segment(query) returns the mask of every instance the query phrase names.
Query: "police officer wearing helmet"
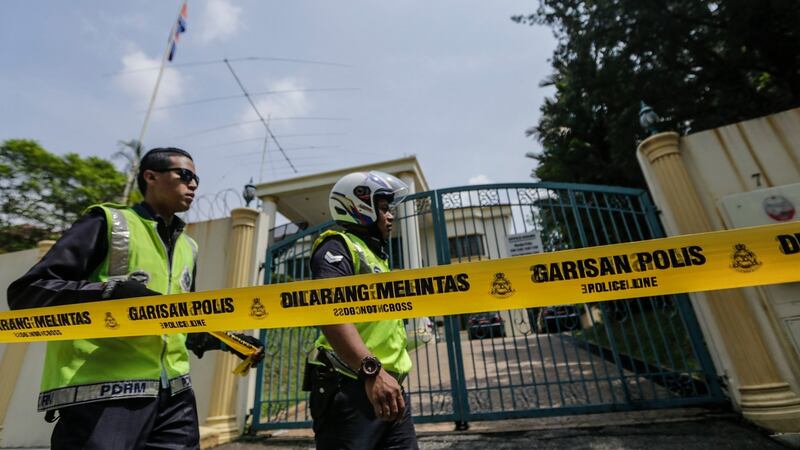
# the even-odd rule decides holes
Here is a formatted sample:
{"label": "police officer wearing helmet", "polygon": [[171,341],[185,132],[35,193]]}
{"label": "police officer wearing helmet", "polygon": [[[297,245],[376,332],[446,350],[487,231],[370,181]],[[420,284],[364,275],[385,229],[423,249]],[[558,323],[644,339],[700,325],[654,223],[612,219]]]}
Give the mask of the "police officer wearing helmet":
{"label": "police officer wearing helmet", "polygon": [[[207,350],[226,348],[216,339],[205,333],[183,334],[48,342],[38,404],[50,422],[59,417],[51,438],[51,449],[199,449],[199,434],[197,412],[189,374],[188,346],[200,357]],[[199,182],[191,154],[178,148],[155,148],[141,159],[137,180],[144,201],[132,207],[113,204],[94,205],[64,233],[42,260],[8,287],[8,304],[13,309],[46,307],[109,299],[118,299],[194,291],[198,245],[183,232],[185,223],[175,214],[189,209]],[[114,326],[114,319],[106,317],[106,323],[100,322],[97,326]],[[237,336],[259,346],[258,340],[244,335]]]}
{"label": "police officer wearing helmet", "polygon": [[[410,449],[418,448],[410,407],[410,396],[402,390],[402,382],[413,366],[406,350],[406,333],[402,319],[321,326],[322,335],[316,340],[317,354],[307,364],[305,389],[310,390],[310,406],[317,449]],[[316,279],[384,272],[389,271],[387,244],[394,218],[391,209],[405,197],[409,187],[396,177],[382,172],[373,171],[351,173],[340,179],[330,193],[329,204],[332,217],[342,229],[326,231],[312,244],[311,275]]]}

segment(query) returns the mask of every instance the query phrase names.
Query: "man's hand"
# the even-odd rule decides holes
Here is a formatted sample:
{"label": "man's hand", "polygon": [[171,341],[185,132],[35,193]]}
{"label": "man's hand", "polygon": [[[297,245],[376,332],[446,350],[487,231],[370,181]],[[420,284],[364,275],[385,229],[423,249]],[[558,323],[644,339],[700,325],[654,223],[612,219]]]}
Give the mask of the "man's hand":
{"label": "man's hand", "polygon": [[[217,350],[224,350],[234,354],[242,360],[246,359],[248,355],[243,355],[230,346],[226,345],[216,337],[206,332],[199,332],[195,333],[189,333],[187,337],[186,344],[187,348],[194,352],[198,358],[202,358],[206,351]],[[232,336],[253,346],[259,348],[253,355],[251,361],[253,366],[257,365],[264,357],[264,348],[259,339],[242,333],[231,333]]]}
{"label": "man's hand", "polygon": [[[259,348],[252,356],[252,362],[251,366],[256,366],[265,356],[263,345],[259,339],[243,333],[232,333],[232,336],[253,346]],[[247,358],[247,355],[242,354],[231,347],[226,345],[225,350],[236,355],[238,357],[243,360]]]}
{"label": "man's hand", "polygon": [[[402,417],[405,407],[402,389],[397,380],[382,368],[374,378],[364,377],[365,392],[374,410],[375,417],[387,421],[393,421]],[[351,368],[358,368],[365,357],[372,354],[363,341],[354,324],[320,325],[321,330],[332,346],[336,354]]]}
{"label": "man's hand", "polygon": [[405,407],[402,389],[397,380],[384,370],[382,368],[375,378],[369,378],[365,380],[365,388],[367,396],[374,409],[375,416],[385,421],[394,421],[402,418]]}
{"label": "man's hand", "polygon": [[215,350],[219,350],[222,348],[222,344],[219,339],[205,332],[197,332],[193,333],[188,333],[186,341],[186,347],[194,353],[197,357],[201,359],[207,351]]}
{"label": "man's hand", "polygon": [[143,284],[139,282],[131,280],[119,281],[108,281],[103,291],[102,297],[109,300],[161,295],[161,293],[149,289]]}

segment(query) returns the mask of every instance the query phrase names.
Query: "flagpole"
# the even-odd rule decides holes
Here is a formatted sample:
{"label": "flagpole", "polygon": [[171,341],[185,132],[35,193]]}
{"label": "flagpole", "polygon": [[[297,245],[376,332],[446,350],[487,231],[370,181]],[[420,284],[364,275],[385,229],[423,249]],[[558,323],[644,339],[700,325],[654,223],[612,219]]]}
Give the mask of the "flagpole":
{"label": "flagpole", "polygon": [[[175,33],[179,22],[175,20],[172,26],[165,51],[162,57],[161,63],[154,88],[149,103],[142,127],[136,144],[138,148],[134,149],[135,153],[128,178],[123,195],[123,204],[127,204],[130,195],[133,188],[134,181],[138,172],[139,158],[142,149],[143,141],[148,125],[165,67],[168,58],[175,38]],[[182,0],[178,13],[179,18],[187,2],[187,0]]]}

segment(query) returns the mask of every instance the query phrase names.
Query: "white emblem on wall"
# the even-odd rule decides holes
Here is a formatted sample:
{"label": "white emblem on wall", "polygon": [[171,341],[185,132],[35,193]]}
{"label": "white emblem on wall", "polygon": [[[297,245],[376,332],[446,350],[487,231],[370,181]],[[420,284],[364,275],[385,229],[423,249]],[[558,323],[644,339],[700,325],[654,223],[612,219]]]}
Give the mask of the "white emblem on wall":
{"label": "white emblem on wall", "polygon": [[776,221],[788,221],[795,218],[795,208],[791,201],[781,195],[772,195],[765,198],[762,203],[765,213],[772,219]]}

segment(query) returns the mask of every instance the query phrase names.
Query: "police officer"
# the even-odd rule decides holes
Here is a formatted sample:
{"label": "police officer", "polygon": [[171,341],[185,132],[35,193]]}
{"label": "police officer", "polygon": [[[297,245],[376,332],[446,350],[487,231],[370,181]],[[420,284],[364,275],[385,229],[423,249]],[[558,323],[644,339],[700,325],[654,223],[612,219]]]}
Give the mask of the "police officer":
{"label": "police officer", "polygon": [[[406,333],[402,319],[322,326],[322,334],[315,343],[319,353],[307,365],[307,387],[310,391],[310,405],[317,449],[337,449],[418,448],[408,395],[400,386],[413,365],[406,349]],[[312,245],[311,274],[316,279],[375,273],[388,271],[387,240],[392,229],[393,217],[391,208],[402,200],[408,189],[404,182],[381,171],[351,173],[343,177],[334,186],[329,196],[330,215],[342,229],[324,232]]]}
{"label": "police officer", "polygon": [[[174,214],[190,209],[199,182],[190,153],[177,148],[157,148],[148,152],[141,160],[136,182],[145,200],[131,208],[112,204],[95,205],[66,231],[42,260],[8,287],[8,302],[12,309],[57,306],[104,299],[117,299],[194,291],[198,245],[183,232],[185,223]],[[197,333],[187,340],[187,334],[48,342],[38,404],[39,411],[47,411],[46,419],[53,422],[57,410],[59,417],[51,438],[52,449],[138,449],[142,448],[199,449],[198,417],[189,374],[188,344],[200,357],[206,350],[223,348],[218,340],[205,333]],[[255,338],[238,335],[250,343],[260,345]]]}

